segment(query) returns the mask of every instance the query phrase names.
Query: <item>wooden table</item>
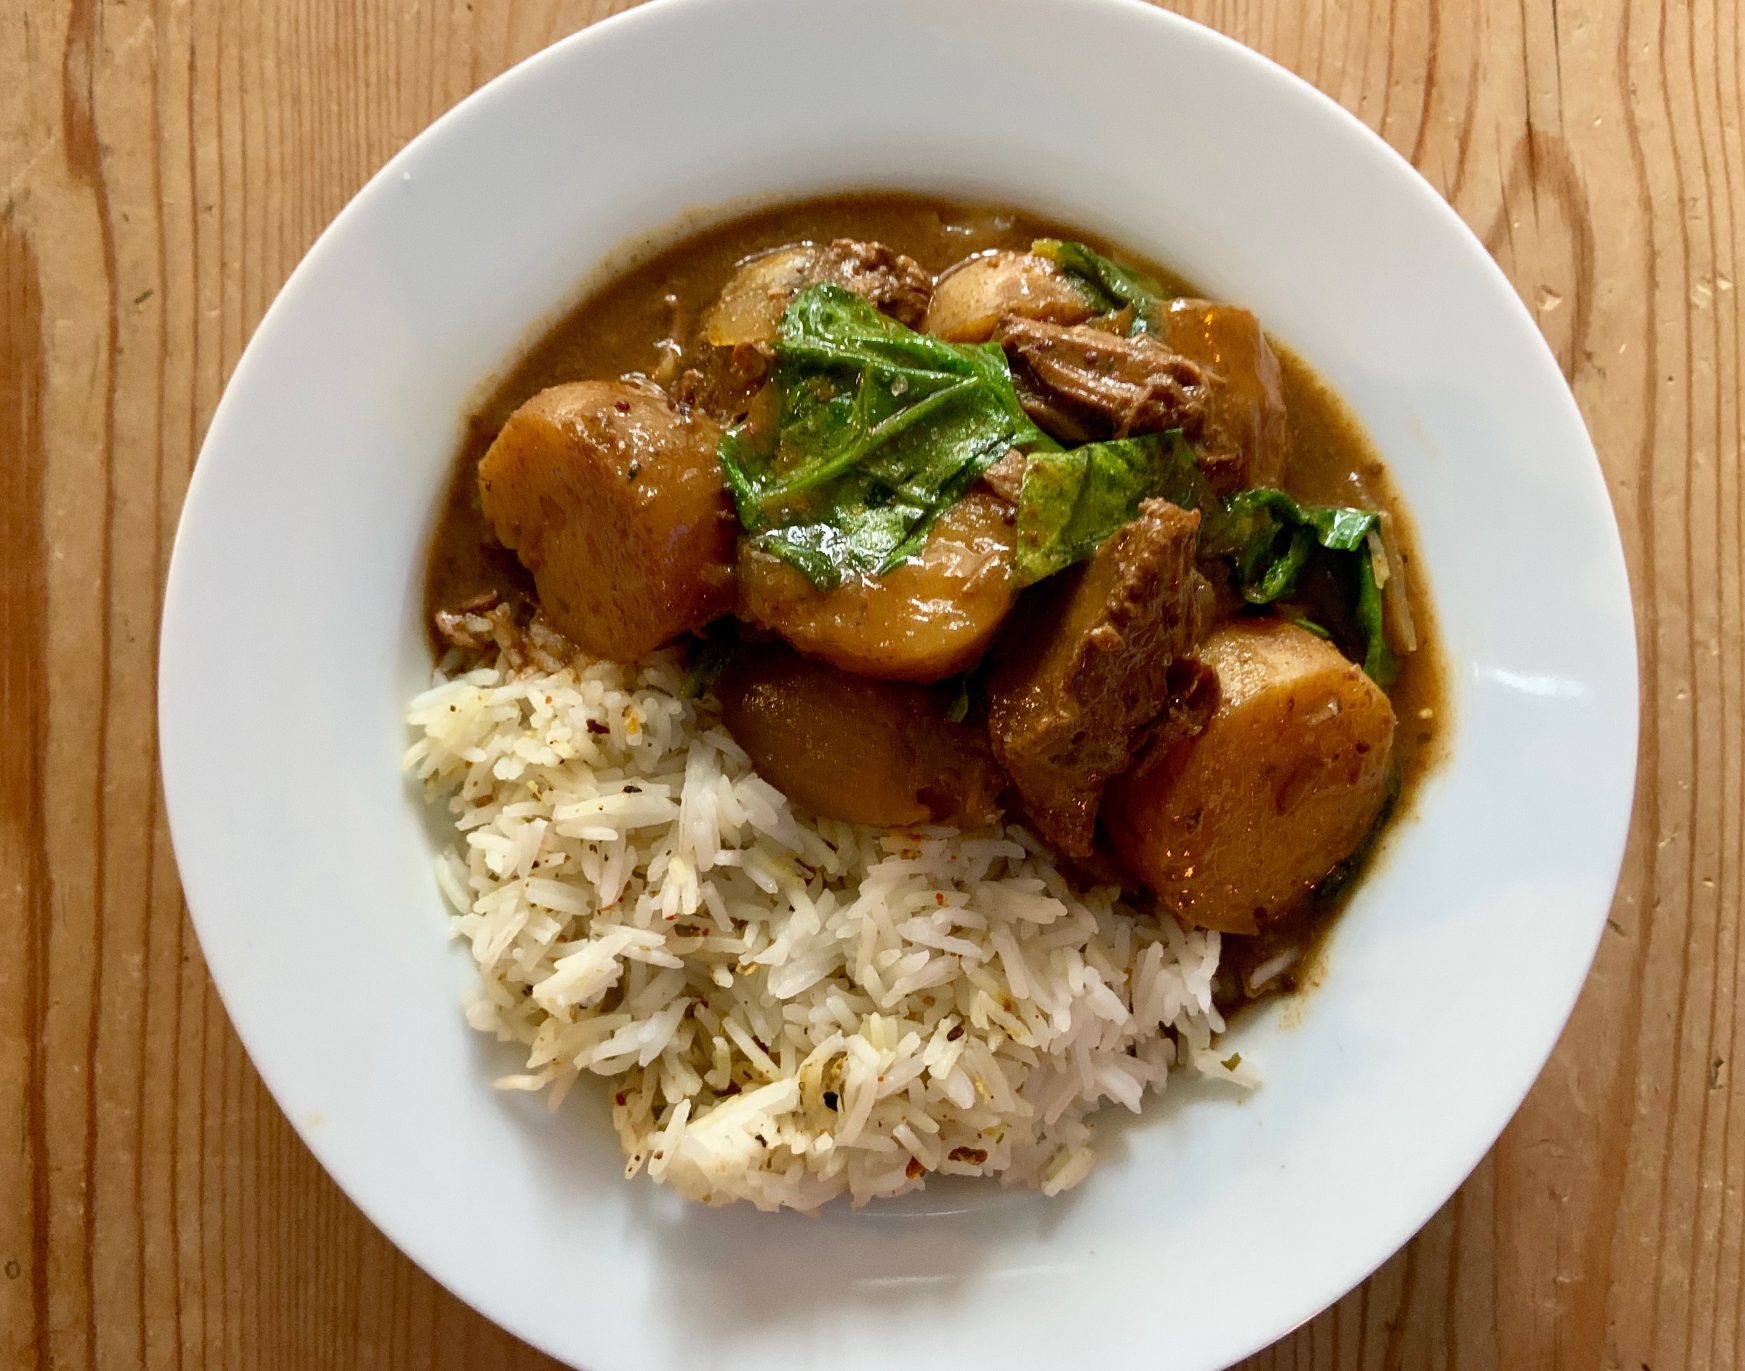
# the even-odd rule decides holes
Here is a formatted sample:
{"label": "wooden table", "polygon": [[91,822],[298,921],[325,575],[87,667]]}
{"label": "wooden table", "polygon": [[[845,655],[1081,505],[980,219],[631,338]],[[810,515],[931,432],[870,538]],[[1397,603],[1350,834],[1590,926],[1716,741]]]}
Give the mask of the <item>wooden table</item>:
{"label": "wooden table", "polygon": [[[0,914],[12,952],[0,958],[0,1367],[500,1368],[550,1365],[437,1288],[375,1232],[315,1165],[259,1083],[218,1003],[185,916],[159,803],[152,700],[160,587],[197,442],[252,326],[310,241],[370,173],[429,120],[514,60],[616,8],[609,0],[0,0],[0,296]],[[1288,65],[1353,110],[1414,161],[1498,256],[1571,377],[1610,482],[1638,597],[1645,719],[1636,818],[1620,895],[1586,992],[1551,1064],[1491,1157],[1412,1244],[1355,1293],[1251,1365],[1274,1368],[1727,1368],[1745,1364],[1745,1104],[1740,942],[1745,883],[1745,495],[1741,489],[1741,255],[1745,248],[1741,8],[1732,0],[1200,0],[1180,7]]]}

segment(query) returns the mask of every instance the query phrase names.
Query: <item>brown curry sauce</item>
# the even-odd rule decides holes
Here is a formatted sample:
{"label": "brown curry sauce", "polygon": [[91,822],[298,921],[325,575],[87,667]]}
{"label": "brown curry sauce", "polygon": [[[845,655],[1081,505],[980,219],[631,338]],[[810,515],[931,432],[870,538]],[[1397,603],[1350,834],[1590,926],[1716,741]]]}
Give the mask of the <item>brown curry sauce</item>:
{"label": "brown curry sauce", "polygon": [[[784,244],[846,237],[876,240],[907,254],[935,274],[972,253],[1004,248],[1023,249],[1040,237],[1075,239],[1140,266],[1183,295],[1196,293],[1179,276],[1081,231],[1013,211],[895,194],[867,194],[772,207],[696,233],[595,288],[545,332],[470,416],[454,461],[424,573],[425,624],[437,611],[490,595],[522,603],[532,598],[532,583],[517,561],[488,535],[477,491],[476,466],[509,415],[534,393],[559,382],[655,372],[663,357],[663,342],[689,339],[699,318],[743,259]],[[1446,729],[1446,668],[1410,519],[1374,446],[1346,407],[1300,358],[1274,341],[1282,372],[1292,451],[1284,485],[1299,501],[1378,508],[1389,513],[1419,642],[1388,693],[1398,719],[1394,749],[1399,788],[1387,829],[1407,813],[1423,775],[1434,765]],[[1224,967],[1237,982],[1283,949],[1316,944],[1323,938],[1352,883],[1256,938],[1226,937]],[[1273,989],[1292,989],[1313,975],[1314,953],[1306,951]]]}

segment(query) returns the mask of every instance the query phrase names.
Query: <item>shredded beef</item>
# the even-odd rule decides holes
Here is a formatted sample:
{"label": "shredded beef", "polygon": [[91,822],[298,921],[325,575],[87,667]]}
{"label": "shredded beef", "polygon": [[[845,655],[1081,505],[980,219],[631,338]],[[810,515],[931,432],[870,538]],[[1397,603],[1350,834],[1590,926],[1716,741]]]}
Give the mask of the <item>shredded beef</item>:
{"label": "shredded beef", "polygon": [[931,274],[915,260],[876,241],[836,239],[824,247],[801,284],[831,283],[848,288],[909,328],[919,328],[931,297],[933,282]]}
{"label": "shredded beef", "polygon": [[1063,326],[1007,315],[993,336],[1008,354],[1022,401],[1034,421],[1063,441],[1076,442],[1180,428],[1192,440],[1204,426],[1208,376],[1200,366],[1147,335],[1128,337],[1090,325]]}

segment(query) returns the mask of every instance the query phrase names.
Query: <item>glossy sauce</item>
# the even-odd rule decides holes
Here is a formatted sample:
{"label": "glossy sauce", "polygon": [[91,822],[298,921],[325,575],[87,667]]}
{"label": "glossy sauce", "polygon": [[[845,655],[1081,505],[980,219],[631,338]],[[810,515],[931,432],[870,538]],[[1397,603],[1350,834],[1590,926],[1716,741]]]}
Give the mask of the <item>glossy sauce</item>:
{"label": "glossy sauce", "polygon": [[[1014,212],[899,195],[864,195],[770,208],[694,234],[598,287],[543,334],[470,417],[453,469],[425,572],[425,617],[484,595],[530,598],[531,582],[514,558],[486,537],[475,480],[476,465],[511,412],[537,391],[562,381],[640,373],[659,378],[673,351],[694,336],[698,320],[742,260],[780,245],[845,237],[877,240],[913,257],[935,274],[973,252],[1026,247],[1039,236],[1076,239],[1146,270],[1183,295],[1196,293],[1179,276],[1071,227]],[[1394,820],[1408,810],[1419,782],[1435,761],[1447,727],[1444,661],[1408,515],[1377,452],[1344,406],[1301,360],[1276,343],[1293,446],[1284,486],[1301,501],[1365,506],[1389,512],[1419,641],[1389,693],[1398,719],[1394,752],[1401,785]],[[1287,945],[1300,949],[1317,939],[1343,899],[1333,897],[1260,939],[1226,938],[1227,962],[1235,970],[1259,965]]]}
{"label": "glossy sauce", "polygon": [[[426,623],[436,609],[452,607],[482,593],[530,594],[531,584],[510,554],[488,546],[473,472],[508,415],[538,390],[563,381],[657,372],[663,360],[663,340],[686,341],[739,262],[782,244],[847,237],[879,240],[911,256],[935,274],[971,253],[998,248],[1026,248],[1039,236],[1067,236],[1102,245],[1060,224],[1012,212],[894,195],[866,195],[774,207],[698,232],[596,288],[540,337],[472,415],[454,465],[425,580]],[[1184,288],[1178,278],[1160,273],[1166,284]]]}

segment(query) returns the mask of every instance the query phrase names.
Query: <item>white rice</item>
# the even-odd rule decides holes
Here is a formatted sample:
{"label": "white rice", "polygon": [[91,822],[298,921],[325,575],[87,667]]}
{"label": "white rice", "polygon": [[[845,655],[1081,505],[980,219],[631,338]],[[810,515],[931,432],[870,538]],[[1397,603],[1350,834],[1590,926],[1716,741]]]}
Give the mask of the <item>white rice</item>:
{"label": "white rice", "polygon": [[601,662],[517,677],[504,661],[439,683],[410,704],[407,768],[452,815],[457,835],[436,873],[481,974],[468,1022],[528,1049],[526,1072],[497,1082],[503,1089],[550,1089],[553,1108],[583,1071],[607,1078],[630,1177],[641,1171],[701,1201],[811,1210],[844,1193],[857,1204],[919,1187],[929,1173],[992,1175],[1057,1193],[1083,1181],[1095,1163],[1088,1116],[1105,1099],[1135,1110],[1175,1065],[1249,1084],[1252,1069],[1212,1048],[1223,1024],[1211,1000],[1219,937],[1126,906],[1115,889],[1075,887],[1025,831],[877,830],[808,816],[756,775],[707,700],[683,699],[677,658],[664,653],[635,668]]}

